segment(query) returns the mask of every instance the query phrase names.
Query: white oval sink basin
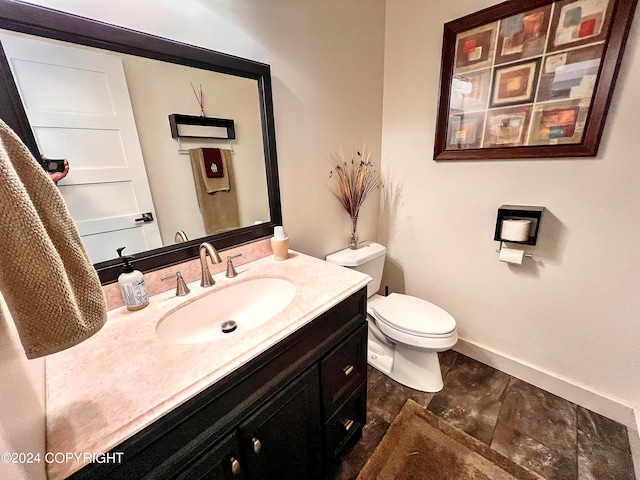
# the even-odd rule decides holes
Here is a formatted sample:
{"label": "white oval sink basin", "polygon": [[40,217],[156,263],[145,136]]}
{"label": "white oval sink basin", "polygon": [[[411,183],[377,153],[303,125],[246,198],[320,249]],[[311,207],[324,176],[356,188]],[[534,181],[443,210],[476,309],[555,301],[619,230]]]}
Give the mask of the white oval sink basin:
{"label": "white oval sink basin", "polygon": [[[239,335],[264,323],[280,313],[294,299],[296,288],[294,284],[284,279],[271,277],[242,281],[203,295],[174,310],[161,318],[157,325],[157,336],[172,343],[187,344],[210,342],[220,339]],[[223,332],[223,323],[226,330],[233,329],[228,324],[229,320],[235,322],[236,328],[227,333]]]}

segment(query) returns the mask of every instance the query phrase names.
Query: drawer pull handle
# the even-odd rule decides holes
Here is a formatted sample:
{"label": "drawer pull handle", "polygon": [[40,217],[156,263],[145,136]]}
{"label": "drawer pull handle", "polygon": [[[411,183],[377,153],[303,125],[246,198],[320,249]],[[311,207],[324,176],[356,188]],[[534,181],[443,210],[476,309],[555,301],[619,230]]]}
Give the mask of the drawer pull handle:
{"label": "drawer pull handle", "polygon": [[236,457],[232,457],[230,458],[231,466],[231,470],[233,475],[238,475],[241,473],[241,469],[240,464],[235,458]]}
{"label": "drawer pull handle", "polygon": [[354,421],[350,419],[347,419],[341,422],[347,432],[350,431],[354,424]]}
{"label": "drawer pull handle", "polygon": [[254,453],[259,454],[261,451],[262,446],[260,440],[254,437],[252,439],[253,449]]}
{"label": "drawer pull handle", "polygon": [[354,368],[352,365],[345,366],[342,370],[346,377],[347,376],[348,376],[353,372]]}

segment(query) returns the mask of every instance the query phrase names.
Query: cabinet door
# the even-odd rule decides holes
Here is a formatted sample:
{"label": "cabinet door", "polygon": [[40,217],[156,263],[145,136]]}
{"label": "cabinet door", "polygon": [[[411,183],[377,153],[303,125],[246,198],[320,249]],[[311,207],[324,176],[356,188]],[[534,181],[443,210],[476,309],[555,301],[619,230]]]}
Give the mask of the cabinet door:
{"label": "cabinet door", "polygon": [[178,476],[175,480],[190,480],[205,479],[228,480],[244,480],[248,478],[246,474],[246,469],[239,455],[239,441],[237,431],[234,431],[218,443]]}
{"label": "cabinet door", "polygon": [[322,452],[319,391],[319,373],[316,365],[295,380],[263,406],[240,426],[241,442],[249,478],[264,480],[286,480],[317,479],[322,478]]}

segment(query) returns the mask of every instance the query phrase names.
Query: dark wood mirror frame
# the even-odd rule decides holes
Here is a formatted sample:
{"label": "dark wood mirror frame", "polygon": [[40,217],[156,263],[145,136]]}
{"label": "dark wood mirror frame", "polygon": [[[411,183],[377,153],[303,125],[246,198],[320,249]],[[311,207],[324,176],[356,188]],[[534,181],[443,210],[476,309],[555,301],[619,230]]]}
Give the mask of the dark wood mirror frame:
{"label": "dark wood mirror frame", "polygon": [[[270,66],[265,64],[131,30],[43,7],[31,5],[12,0],[0,0],[0,29],[9,30],[103,49],[257,80],[258,85],[270,215],[271,221],[136,254],[136,269],[146,272],[189,260],[198,256],[200,243],[207,241],[220,250],[268,236],[272,234],[274,226],[282,223],[275,136]],[[32,152],[37,152],[37,146],[2,49],[0,65],[0,117],[15,130]],[[116,281],[121,269],[119,259],[94,264],[103,285]]]}
{"label": "dark wood mirror frame", "polygon": [[[603,53],[601,57],[597,82],[591,97],[591,102],[585,124],[582,140],[578,143],[566,143],[554,145],[532,145],[449,149],[447,141],[452,91],[451,83],[454,76],[454,63],[456,55],[456,39],[458,35],[528,11],[556,4],[567,3],[560,0],[530,0],[526,2],[507,1],[444,24],[439,104],[434,147],[434,160],[475,160],[498,159],[572,157],[585,157],[596,156],[603,131],[608,110],[630,27],[638,0],[610,0],[608,6],[611,11],[610,28],[603,41]],[[522,57],[532,61],[533,57]]]}

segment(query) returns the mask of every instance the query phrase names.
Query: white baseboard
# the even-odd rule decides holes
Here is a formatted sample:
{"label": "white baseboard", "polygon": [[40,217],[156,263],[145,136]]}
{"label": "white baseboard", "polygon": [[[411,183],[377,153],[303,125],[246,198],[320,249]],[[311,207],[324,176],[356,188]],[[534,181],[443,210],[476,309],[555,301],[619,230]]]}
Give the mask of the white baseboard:
{"label": "white baseboard", "polygon": [[[640,410],[635,413],[633,407],[624,404],[616,400],[595,392],[584,386],[574,383],[551,372],[541,370],[520,360],[467,341],[460,338],[453,349],[480,362],[488,365],[576,404],[627,426],[630,433],[638,436],[640,417]],[[636,464],[640,466],[640,457]],[[640,442],[635,443],[640,447]]]}
{"label": "white baseboard", "polygon": [[635,420],[636,424],[635,428],[631,427],[628,427],[628,432],[629,440],[633,461],[635,471],[635,475],[636,479],[640,479],[640,437],[639,433],[640,429],[640,408],[636,408],[634,411]]}

